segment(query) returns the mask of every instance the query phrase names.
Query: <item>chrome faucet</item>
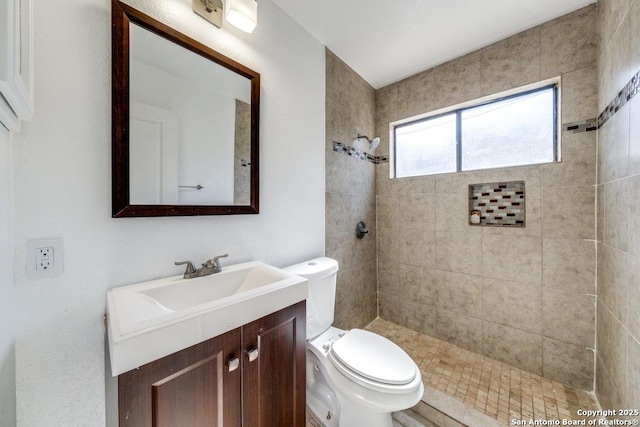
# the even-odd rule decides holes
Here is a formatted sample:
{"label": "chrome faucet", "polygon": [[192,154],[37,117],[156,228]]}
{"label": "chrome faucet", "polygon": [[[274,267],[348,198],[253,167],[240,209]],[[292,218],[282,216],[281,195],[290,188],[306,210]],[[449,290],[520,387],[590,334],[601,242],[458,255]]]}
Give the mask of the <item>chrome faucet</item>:
{"label": "chrome faucet", "polygon": [[187,265],[183,278],[188,279],[204,276],[221,272],[222,268],[219,262],[219,258],[228,257],[228,253],[223,255],[217,256],[212,259],[208,260],[203,264],[201,268],[196,269],[191,261],[183,261],[173,263],[176,265]]}

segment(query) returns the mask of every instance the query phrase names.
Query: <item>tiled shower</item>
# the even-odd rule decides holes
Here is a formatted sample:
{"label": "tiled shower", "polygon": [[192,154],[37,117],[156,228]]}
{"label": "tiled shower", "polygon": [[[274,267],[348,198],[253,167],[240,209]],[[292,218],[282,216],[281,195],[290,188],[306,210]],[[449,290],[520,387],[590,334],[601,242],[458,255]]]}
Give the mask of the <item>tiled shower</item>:
{"label": "tiled shower", "polygon": [[[640,68],[640,0],[609,0],[581,9],[376,91],[329,50],[326,56],[326,168],[326,254],[340,260],[336,322],[339,327],[364,327],[376,316],[545,377],[586,391],[595,389],[603,407],[640,406],[640,345],[640,321],[635,308],[640,298],[640,244],[637,202],[640,185],[636,184],[640,154],[640,131],[632,127],[638,98],[621,107],[597,130],[598,117]],[[389,178],[389,162],[376,163],[332,150],[335,142],[350,146],[357,133],[379,136],[383,141],[372,156],[389,155],[389,123],[395,121],[558,76],[561,80],[562,163],[394,179]],[[469,224],[469,186],[473,184],[524,182],[526,190],[526,227],[477,227]],[[358,241],[353,231],[358,220],[365,220],[372,233]]]}

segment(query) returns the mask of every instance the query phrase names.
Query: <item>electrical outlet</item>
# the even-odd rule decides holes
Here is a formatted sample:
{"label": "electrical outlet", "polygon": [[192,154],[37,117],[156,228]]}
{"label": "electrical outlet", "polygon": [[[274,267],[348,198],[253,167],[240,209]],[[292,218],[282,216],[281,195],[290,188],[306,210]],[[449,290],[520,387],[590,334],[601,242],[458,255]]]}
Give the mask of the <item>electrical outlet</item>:
{"label": "electrical outlet", "polygon": [[55,265],[54,262],[54,247],[45,247],[41,248],[36,248],[36,271],[44,271],[53,269]]}
{"label": "electrical outlet", "polygon": [[28,240],[26,246],[27,278],[35,279],[59,275],[63,270],[63,264],[62,239],[50,239]]}

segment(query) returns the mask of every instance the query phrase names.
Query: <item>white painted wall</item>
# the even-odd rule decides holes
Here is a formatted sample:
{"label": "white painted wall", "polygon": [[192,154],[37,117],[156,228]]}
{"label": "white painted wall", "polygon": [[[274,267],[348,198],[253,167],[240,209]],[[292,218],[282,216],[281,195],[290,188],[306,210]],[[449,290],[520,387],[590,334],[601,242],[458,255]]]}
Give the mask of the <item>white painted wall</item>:
{"label": "white painted wall", "polygon": [[12,233],[12,212],[13,214],[11,163],[11,135],[0,123],[0,427],[11,427],[15,425],[16,409],[15,386],[15,344],[13,327],[14,311],[13,260]]}
{"label": "white painted wall", "polygon": [[[106,416],[113,422],[113,380],[105,377],[105,360],[103,316],[108,288],[178,273],[173,261],[187,259],[200,262],[216,254],[229,253],[226,264],[259,259],[280,267],[324,253],[324,48],[269,0],[259,1],[258,26],[251,36],[229,27],[219,30],[191,12],[191,0],[130,0],[130,4],[261,73],[261,213],[257,215],[180,218],[111,219],[111,143],[110,0],[69,0],[37,3],[35,10],[35,116],[14,139],[15,266],[17,419],[20,427],[59,426],[104,426]],[[64,274],[43,281],[25,279],[25,241],[41,237],[62,237],[64,246]],[[110,403],[106,405],[105,381]]]}

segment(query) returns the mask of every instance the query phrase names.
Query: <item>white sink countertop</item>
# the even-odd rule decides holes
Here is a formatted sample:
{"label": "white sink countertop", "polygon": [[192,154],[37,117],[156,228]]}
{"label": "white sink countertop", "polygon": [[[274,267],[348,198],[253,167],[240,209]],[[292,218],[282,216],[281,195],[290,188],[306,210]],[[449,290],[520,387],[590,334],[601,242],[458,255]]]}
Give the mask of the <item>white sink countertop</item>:
{"label": "white sink countertop", "polygon": [[308,283],[306,279],[283,270],[258,261],[254,261],[225,267],[222,272],[187,280],[181,275],[113,288],[107,292],[107,323],[112,375],[116,376],[150,362],[224,333],[306,299],[308,295]]}

